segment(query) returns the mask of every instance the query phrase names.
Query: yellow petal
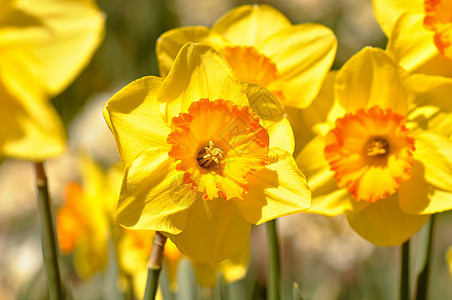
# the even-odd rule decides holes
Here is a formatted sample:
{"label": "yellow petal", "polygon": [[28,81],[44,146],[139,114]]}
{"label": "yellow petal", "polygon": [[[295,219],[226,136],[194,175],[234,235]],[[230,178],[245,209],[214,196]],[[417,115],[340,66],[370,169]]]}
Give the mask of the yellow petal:
{"label": "yellow petal", "polygon": [[165,120],[169,123],[173,117],[177,115],[181,112],[186,112],[191,103],[207,97],[211,101],[218,99],[229,100],[240,106],[248,105],[248,101],[241,83],[237,78],[224,57],[211,47],[205,44],[201,44],[188,43],[180,51],[174,63],[173,67],[163,82],[157,96],[158,101],[164,102],[167,105],[165,115]]}
{"label": "yellow petal", "polygon": [[195,201],[195,193],[191,191],[189,186],[184,185],[183,180],[183,172],[176,171],[172,160],[168,157],[167,153],[158,148],[154,148],[142,152],[141,154],[126,167],[116,214],[116,221],[121,225],[127,228],[136,229],[142,229],[160,231],[164,231],[175,234],[179,233],[184,229],[187,217],[187,210]]}
{"label": "yellow petal", "polygon": [[[78,158],[78,164],[80,167],[81,176],[83,179],[83,191],[88,195],[95,197],[104,198],[102,194],[105,182],[106,175],[100,165],[99,165],[86,153],[81,153]],[[105,199],[100,199],[93,204],[97,207],[102,207],[103,208],[98,210],[102,211],[106,204],[103,200]],[[119,186],[121,181],[118,182]]]}
{"label": "yellow petal", "polygon": [[106,188],[103,192],[105,195],[106,208],[112,217],[117,206],[118,200],[118,195],[120,194],[120,190],[124,169],[123,165],[119,162],[118,162],[108,168],[106,176]]}
{"label": "yellow petal", "polygon": [[413,156],[414,159],[419,161],[423,165],[424,169],[423,171],[425,180],[436,187],[452,193],[452,140],[433,132],[423,131],[415,136],[415,150]]}
{"label": "yellow petal", "polygon": [[61,154],[65,149],[65,134],[63,126],[57,113],[50,103],[46,101],[45,96],[38,84],[33,72],[33,68],[27,62],[28,54],[20,51],[2,51],[0,58],[0,101],[2,108],[0,111],[0,117],[3,123],[0,129],[0,156],[7,156],[22,159],[41,161]]}
{"label": "yellow petal", "polygon": [[387,46],[387,50],[390,55],[405,68],[410,71],[414,70],[436,55],[440,55],[436,47],[433,42],[433,38],[434,32],[426,29],[423,24],[424,14],[406,14],[401,16],[397,21],[392,32]]}
{"label": "yellow petal", "polygon": [[215,24],[212,28],[212,30],[218,33],[233,43],[236,44],[252,46],[259,48],[262,42],[272,35],[285,28],[291,25],[290,21],[281,13],[273,7],[266,5],[244,5],[231,10],[219,20]]}
{"label": "yellow petal", "polygon": [[416,69],[411,72],[413,73],[425,74],[436,75],[441,76],[452,77],[452,60],[450,59],[444,58],[442,55],[438,54],[433,56],[428,60],[424,61],[422,65],[421,65]]}
{"label": "yellow petal", "polygon": [[409,78],[408,73],[399,66],[381,49],[366,47],[350,59],[336,75],[335,96],[336,100],[349,112],[355,112],[358,108],[366,109],[377,105],[384,109],[388,108],[399,114],[405,115],[409,105],[412,101],[413,97],[413,93],[409,84]]}
{"label": "yellow petal", "polygon": [[452,136],[452,101],[444,101],[444,99],[452,99],[452,78],[437,76],[432,76],[421,74],[416,74],[411,77],[412,84],[416,95],[415,100],[416,109],[407,117],[409,119],[417,122],[422,129],[429,129],[447,136]]}
{"label": "yellow petal", "polygon": [[321,25],[313,24],[302,24],[289,27],[273,35],[264,42],[259,50],[268,57],[276,64],[281,84],[280,88],[285,96],[285,105],[299,108],[306,108],[311,102],[318,92],[334,60],[337,46],[337,40],[331,30]]}
{"label": "yellow petal", "polygon": [[134,230],[125,230],[119,227],[116,227],[117,230],[116,235],[117,240],[115,245],[118,257],[118,266],[121,271],[133,277],[134,277],[141,271],[146,270],[146,266],[148,261],[152,246],[152,242],[154,237],[154,231]]}
{"label": "yellow petal", "polygon": [[286,119],[284,110],[279,101],[273,94],[266,89],[254,83],[248,82],[244,82],[243,84],[246,90],[246,93],[249,100],[249,105],[258,116],[260,121],[259,122],[264,128],[268,130],[270,141],[269,148],[279,148],[291,153],[294,151],[295,143],[291,126],[288,120]]}
{"label": "yellow petal", "polygon": [[157,41],[156,46],[156,53],[159,65],[160,76],[164,77],[168,74],[179,51],[187,42],[203,42],[208,44],[219,50],[229,42],[218,34],[203,26],[195,26],[193,27],[183,27],[170,30],[161,35]]}
{"label": "yellow petal", "polygon": [[89,62],[94,52],[100,43],[103,37],[105,16],[98,8],[93,1],[78,1],[72,0],[68,1],[54,0],[34,1],[36,0],[26,0],[20,2],[20,7],[25,13],[35,16],[42,22],[47,34],[46,35],[26,40],[27,47],[37,58],[36,66],[39,71],[41,81],[51,94],[55,94],[59,93],[71,83],[78,74]]}
{"label": "yellow petal", "polygon": [[415,160],[412,169],[412,177],[409,181],[401,183],[399,190],[399,205],[404,212],[410,214],[432,214],[452,209],[452,193],[437,188],[426,181],[425,177],[425,167],[419,162]]}
{"label": "yellow petal", "polygon": [[429,219],[430,215],[412,215],[406,214],[400,209],[397,198],[398,194],[395,194],[371,204],[361,211],[356,213],[352,213],[347,216],[350,225],[362,237],[378,246],[390,246],[401,245],[419,230]]}
{"label": "yellow petal", "polygon": [[122,162],[125,166],[130,163],[138,153],[148,148],[157,147],[164,149],[169,147],[166,142],[167,135],[171,132],[169,125],[167,126],[160,111],[156,97],[162,81],[160,78],[149,76],[136,80],[125,87],[113,96],[105,105],[104,114],[106,121],[114,135]]}
{"label": "yellow petal", "polygon": [[101,237],[94,233],[86,240],[79,245],[73,255],[74,265],[77,274],[83,279],[87,278],[91,276],[95,273],[103,270],[107,267],[108,255],[107,241],[105,237],[101,238]]}
{"label": "yellow petal", "polygon": [[275,123],[267,128],[269,134],[270,140],[269,148],[278,148],[288,152],[292,155],[294,151],[295,146],[295,142],[291,125],[287,119],[288,118],[284,118],[280,121]]}
{"label": "yellow petal", "polygon": [[395,1],[391,0],[373,0],[374,9],[376,17],[386,36],[390,36],[393,28],[396,21],[403,13],[407,13],[416,14],[424,13],[424,6],[422,0],[399,0]]}
{"label": "yellow petal", "polygon": [[[59,118],[58,114],[50,104],[37,102],[33,102],[24,105],[15,99],[2,103],[2,110],[0,114],[2,121],[2,129],[0,129],[0,156],[9,157],[28,160],[41,161],[60,155],[66,150],[66,139],[62,123]],[[0,85],[0,97],[4,98],[3,88]]]}
{"label": "yellow petal", "polygon": [[249,176],[249,184],[250,190],[243,200],[239,199],[233,199],[234,203],[239,211],[248,222],[258,225],[273,219],[291,214],[302,212],[309,208],[311,203],[310,191],[304,176],[297,167],[294,159],[288,152],[274,148],[271,152],[270,164],[266,167]]}
{"label": "yellow petal", "polygon": [[234,205],[231,201],[226,201],[220,197],[212,200],[198,200],[189,210],[186,225],[182,232],[176,235],[166,233],[177,246],[182,253],[202,263],[207,264],[218,262],[237,253],[246,246],[251,226],[240,214],[236,212]]}
{"label": "yellow petal", "polygon": [[338,188],[336,179],[334,178],[334,174],[331,170],[325,158],[323,150],[325,146],[324,136],[318,136],[311,141],[297,156],[297,163],[300,169],[307,177],[308,183],[312,191],[312,206],[307,212],[330,216],[334,216],[345,213],[359,211],[369,204],[365,201],[354,201],[346,188]]}
{"label": "yellow petal", "polygon": [[[120,240],[116,242],[116,247],[118,263],[121,279],[125,282],[121,282],[121,291],[128,291],[133,293],[139,299],[143,298],[145,288],[147,273],[147,264],[151,250],[154,231],[134,230],[134,231],[119,229],[114,236]],[[158,292],[156,299],[161,299]]]}

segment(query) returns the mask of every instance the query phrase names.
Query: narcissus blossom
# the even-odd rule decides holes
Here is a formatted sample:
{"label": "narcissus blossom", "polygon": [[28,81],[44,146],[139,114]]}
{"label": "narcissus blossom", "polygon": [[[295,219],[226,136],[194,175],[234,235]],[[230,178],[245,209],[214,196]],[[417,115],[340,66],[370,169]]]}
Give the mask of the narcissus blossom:
{"label": "narcissus blossom", "polygon": [[400,0],[396,1],[388,0],[373,0],[376,16],[383,30],[389,39],[387,47],[387,51],[392,55],[394,59],[411,72],[430,74],[435,75],[452,76],[452,0],[416,0],[412,1]]}
{"label": "narcissus blossom", "polygon": [[2,106],[0,114],[3,124],[0,134],[0,156],[9,156],[24,159],[41,160],[60,154],[65,148],[65,135],[63,127],[56,112],[48,101],[50,97],[59,93],[71,83],[75,77],[87,64],[102,38],[104,26],[104,17],[93,1],[57,0],[46,0],[42,1],[28,0],[8,1],[0,1],[0,102]]}
{"label": "narcissus blossom", "polygon": [[[57,224],[59,245],[63,254],[72,255],[75,271],[80,278],[87,278],[98,272],[104,271],[109,260],[116,258],[122,290],[133,289],[134,293],[138,298],[142,298],[145,288],[147,273],[147,266],[152,247],[152,243],[155,232],[148,230],[126,230],[115,223],[114,216],[122,177],[123,169],[121,165],[114,165],[106,172],[96,163],[85,155],[80,158],[81,178],[81,183],[75,182],[69,183],[65,190],[65,203],[57,210]],[[239,254],[218,264],[204,265],[192,261],[200,285],[213,285],[217,277],[216,271],[223,273],[226,279],[233,281],[243,278],[246,273],[248,261],[247,259],[249,250],[246,246]],[[177,272],[179,261],[185,257],[169,239],[164,248],[165,263],[172,289],[177,291]],[[108,246],[111,241],[114,246],[115,256],[111,255]]]}
{"label": "narcissus blossom", "polygon": [[310,193],[303,175],[298,169],[292,155],[294,144],[292,131],[279,102],[271,93],[258,85],[239,81],[223,56],[210,46],[190,43],[182,48],[166,78],[145,77],[131,83],[112,97],[105,106],[104,116],[115,137],[121,159],[126,168],[116,215],[117,222],[127,228],[161,231],[171,239],[183,253],[203,263],[217,262],[238,253],[246,244],[251,224],[259,224],[275,218],[306,210],[310,205]]}
{"label": "narcissus blossom", "polygon": [[74,182],[68,184],[65,190],[65,203],[57,210],[57,230],[60,249],[65,254],[73,253],[74,267],[78,275],[82,278],[90,277],[95,273],[104,270],[107,264],[108,256],[108,241],[114,236],[118,237],[123,229],[113,223],[113,214],[119,192],[118,184],[121,182],[122,172],[121,166],[114,166],[107,173],[86,155],[80,158],[80,163],[82,178],[82,183]]}
{"label": "narcissus blossom", "polygon": [[[296,159],[301,169],[306,173],[313,192],[313,198],[311,212],[323,214],[330,216],[345,213],[351,226],[362,236],[377,245],[386,246],[401,244],[422,227],[432,213],[452,209],[452,141],[446,138],[437,127],[441,127],[441,123],[430,123],[428,110],[439,110],[440,101],[431,82],[421,82],[418,76],[410,77],[408,73],[394,62],[387,53],[379,49],[365,48],[349,60],[331,82],[335,88],[326,88],[334,99],[333,107],[323,125],[321,133],[305,146]],[[413,84],[418,85],[417,90],[424,90],[424,94],[414,92]],[[423,103],[421,109],[415,104]],[[426,93],[434,97],[425,97]]]}
{"label": "narcissus blossom", "polygon": [[202,26],[184,27],[173,29],[163,34],[157,42],[156,50],[161,76],[166,76],[170,70],[174,60],[181,47],[188,42],[204,42],[214,47],[225,57],[240,80],[256,83],[267,88],[274,93],[283,105],[299,108],[304,108],[308,106],[318,91],[333,62],[336,51],[337,41],[331,30],[321,25],[315,24],[306,24],[292,25],[286,17],[273,7],[266,5],[245,5],[233,9],[227,13],[216,22],[211,29]]}
{"label": "narcissus blossom", "polygon": [[[106,172],[88,156],[84,155],[80,158],[81,183],[75,182],[68,184],[65,191],[65,203],[57,210],[57,229],[60,248],[63,254],[72,255],[74,268],[79,277],[85,279],[105,270],[109,260],[116,259],[121,290],[125,291],[132,290],[136,296],[142,298],[145,288],[147,269],[147,264],[152,247],[153,231],[134,231],[126,230],[115,223],[114,216],[122,177],[123,169],[121,165],[114,165]],[[111,255],[111,249],[108,244],[113,244],[115,255]]]}

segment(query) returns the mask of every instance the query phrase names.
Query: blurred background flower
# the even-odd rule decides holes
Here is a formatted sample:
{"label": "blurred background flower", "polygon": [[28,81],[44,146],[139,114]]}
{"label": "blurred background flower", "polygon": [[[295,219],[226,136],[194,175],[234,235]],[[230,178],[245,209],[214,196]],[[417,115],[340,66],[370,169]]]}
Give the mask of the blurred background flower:
{"label": "blurred background flower", "polygon": [[[154,53],[156,40],[162,33],[175,27],[189,25],[203,25],[209,27],[222,15],[235,6],[250,3],[249,1],[229,0],[169,0],[161,1],[139,0],[99,0],[98,4],[106,16],[106,31],[103,43],[88,66],[69,88],[52,100],[68,132],[70,152],[65,156],[49,161],[47,170],[51,194],[57,206],[63,206],[64,187],[71,181],[82,182],[76,155],[79,148],[83,149],[104,167],[119,161],[113,138],[102,117],[102,105],[117,91],[131,81],[149,74],[158,75],[157,61]],[[333,218],[304,214],[281,218],[280,225],[284,299],[291,297],[293,281],[298,282],[306,299],[393,299],[397,297],[399,249],[375,247],[358,236],[350,229],[344,216]],[[38,221],[35,215],[36,205],[32,168],[29,164],[7,158],[0,166],[0,299],[37,299],[44,294],[45,278],[42,267]],[[316,22],[330,27],[338,38],[338,50],[333,68],[337,69],[354,54],[366,45],[385,47],[385,37],[375,19],[371,1],[339,0],[280,0],[258,2],[275,6],[294,24]],[[452,298],[452,287],[444,257],[447,247],[452,244],[452,213],[438,215],[432,268],[435,272],[435,279],[430,282],[431,299]],[[232,296],[238,290],[245,290],[252,299],[266,299],[263,290],[265,282],[265,229],[258,226],[252,230],[250,248],[250,266],[245,279],[228,285],[227,295]],[[110,287],[116,285],[116,275],[113,267],[106,265],[104,280],[98,273],[84,282],[75,277],[71,259],[64,258],[62,262],[64,279],[70,280],[75,299],[118,299]],[[175,299],[195,298],[201,294],[193,288],[195,274],[187,260],[181,260],[177,274],[178,290]],[[421,265],[422,253],[414,253],[412,263],[415,268]],[[422,241],[425,233],[423,229],[413,240],[414,244]],[[214,289],[214,295],[219,296],[219,289]],[[165,272],[161,278],[165,282]]]}
{"label": "blurred background flower", "polygon": [[40,161],[61,154],[65,147],[65,136],[63,126],[54,108],[49,102],[51,97],[62,92],[87,65],[102,39],[104,30],[104,16],[93,1],[75,1],[48,0],[36,2],[32,0],[22,0],[18,1],[1,1],[0,28],[0,91],[2,107],[0,114],[3,124],[0,134],[0,155],[10,157]]}

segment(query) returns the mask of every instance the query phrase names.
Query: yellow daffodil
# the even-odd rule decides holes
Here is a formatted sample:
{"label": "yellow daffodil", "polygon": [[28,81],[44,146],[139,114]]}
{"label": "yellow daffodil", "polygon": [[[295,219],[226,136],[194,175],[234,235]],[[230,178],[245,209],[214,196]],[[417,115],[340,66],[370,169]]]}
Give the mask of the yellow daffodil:
{"label": "yellow daffodil", "polygon": [[[82,185],[74,182],[67,186],[65,198],[67,202],[57,211],[57,226],[60,249],[65,254],[72,254],[76,273],[82,278],[87,278],[98,272],[103,271],[106,267],[109,259],[116,257],[123,291],[133,289],[133,293],[141,299],[143,295],[146,281],[147,264],[152,246],[154,231],[128,231],[114,223],[114,216],[123,170],[122,166],[114,165],[106,172],[88,156],[84,155],[80,159]],[[109,255],[108,246],[110,239],[113,243],[116,251],[115,256]]]}
{"label": "yellow daffodil", "polygon": [[[151,251],[154,231],[146,230],[127,230],[115,224],[113,218],[122,177],[122,167],[116,165],[110,168],[108,172],[104,172],[96,163],[86,156],[82,156],[81,166],[83,186],[75,182],[67,185],[65,195],[66,202],[57,212],[57,224],[60,249],[65,254],[73,254],[74,266],[77,273],[81,278],[87,278],[97,272],[104,270],[107,264],[107,260],[112,258],[109,254],[107,246],[111,238],[115,246],[117,261],[123,289],[125,290],[132,289],[135,296],[142,298],[145,288],[147,273],[147,265]],[[212,272],[205,272],[207,267],[192,261],[200,285],[214,285],[217,277],[216,272],[222,272],[229,282],[243,278],[246,273],[248,262],[247,258],[248,248],[244,248],[236,257],[208,266]],[[165,246],[164,255],[171,288],[177,291],[177,271],[179,262],[184,256],[169,239]]]}
{"label": "yellow daffodil", "polygon": [[[452,139],[452,118],[450,114],[452,108],[448,100],[452,90],[452,51],[450,45],[451,41],[452,19],[450,13],[452,6],[452,0],[430,1],[417,0],[413,1],[400,1],[374,0],[375,12],[381,26],[389,39],[386,51],[400,64],[412,73],[423,73],[412,77],[413,87],[416,94],[416,99],[420,99],[416,105],[420,114],[427,118],[430,124],[434,124],[435,129]],[[423,100],[430,98],[438,99],[435,104],[436,109],[432,109],[428,102]]]}
{"label": "yellow daffodil", "polygon": [[115,227],[116,233],[115,242],[119,269],[122,271],[124,290],[132,289],[134,294],[138,299],[142,299],[144,294],[147,274],[147,264],[152,247],[152,244],[154,233],[153,231],[137,231],[125,230],[116,225]]}
{"label": "yellow daffodil", "polygon": [[188,42],[204,42],[214,47],[225,57],[240,80],[253,82],[267,88],[275,94],[283,105],[299,108],[304,108],[308,106],[318,91],[333,62],[337,45],[337,41],[332,31],[322,25],[312,24],[306,24],[292,25],[286,17],[273,7],[266,5],[245,5],[233,9],[217,21],[211,29],[201,26],[177,28],[164,33],[157,42],[156,52],[161,76],[166,76],[172,67],[174,59],[183,45]]}
{"label": "yellow daffodil", "polygon": [[86,278],[105,268],[107,263],[107,257],[108,225],[102,210],[98,208],[99,202],[85,195],[80,185],[76,183],[72,183],[66,187],[66,203],[58,210],[57,217],[57,221],[58,237],[61,251],[65,254],[70,254],[74,251],[74,266],[77,273],[81,278]]}
{"label": "yellow daffodil", "polygon": [[[152,239],[154,235],[154,231],[146,230],[130,230],[124,229],[122,232],[117,248],[118,262],[121,270],[133,278],[134,293],[138,298],[142,298],[145,288],[147,273],[147,265],[152,246]],[[241,279],[245,277],[248,267],[249,247],[245,247],[236,255],[230,258],[214,264],[202,264],[194,260],[190,260],[194,270],[198,284],[207,287],[213,287],[216,283],[218,273],[222,274],[226,282],[233,282]],[[187,257],[182,254],[171,240],[167,240],[164,250],[164,257],[165,265],[168,276],[170,289],[174,292],[178,291],[177,276],[178,267],[181,260]]]}
{"label": "yellow daffodil", "polygon": [[[440,111],[438,105],[443,105],[440,100],[442,96],[433,82],[423,83],[415,75],[414,79],[385,52],[379,49],[365,48],[349,60],[337,73],[331,83],[335,86],[324,88],[335,101],[327,119],[319,128],[320,134],[307,144],[296,159],[300,169],[306,173],[313,192],[312,206],[310,212],[328,215],[346,214],[350,224],[360,235],[377,245],[386,246],[401,244],[422,227],[432,213],[452,209],[452,141],[440,134],[437,128],[442,123],[429,123],[427,111],[424,115],[416,105],[420,103],[432,110]],[[419,85],[418,90],[424,89],[424,94],[413,92],[413,84]],[[436,91],[429,91],[433,86]]]}
{"label": "yellow daffodil", "polygon": [[5,0],[0,2],[0,101],[2,108],[0,114],[3,124],[0,134],[0,156],[10,156],[24,159],[41,160],[60,154],[64,150],[65,136],[63,127],[56,112],[48,101],[50,96],[60,93],[88,63],[103,34],[104,17],[93,1],[59,0],[21,0],[15,1]]}
{"label": "yellow daffodil", "polygon": [[390,0],[373,0],[376,16],[383,30],[389,39],[387,47],[387,51],[392,55],[395,60],[408,70],[412,72],[452,77],[452,13],[452,0],[415,0],[411,1],[403,0],[394,1]]}
{"label": "yellow daffodil", "polygon": [[238,80],[224,57],[210,46],[190,43],[182,48],[166,78],[145,77],[133,82],[114,95],[105,105],[104,116],[116,140],[121,159],[126,168],[116,215],[117,222],[127,228],[161,231],[171,239],[183,253],[203,263],[218,262],[239,252],[246,244],[251,224],[259,224],[278,217],[306,210],[310,205],[310,194],[304,176],[298,169],[292,156],[294,145],[292,131],[277,99],[265,89],[252,83],[243,83]]}
{"label": "yellow daffodil", "polygon": [[[81,160],[83,183],[83,187],[78,183],[72,183],[67,186],[65,197],[66,201],[64,205],[57,210],[57,222],[58,238],[61,251],[66,254],[74,253],[74,266],[77,273],[81,278],[86,278],[97,272],[102,270],[106,267],[108,256],[108,241],[111,236],[112,219],[107,216],[112,215],[111,209],[115,206],[115,194],[119,194],[119,188],[110,184],[102,169],[86,157]],[[120,169],[113,168],[110,173],[114,182],[120,182],[121,174]],[[89,214],[85,213],[89,210]]]}

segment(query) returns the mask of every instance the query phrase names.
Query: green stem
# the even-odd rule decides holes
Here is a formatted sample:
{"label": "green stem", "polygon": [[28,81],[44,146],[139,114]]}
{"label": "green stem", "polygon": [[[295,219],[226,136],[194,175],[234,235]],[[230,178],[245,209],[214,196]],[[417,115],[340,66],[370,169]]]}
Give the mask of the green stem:
{"label": "green stem", "polygon": [[47,179],[42,162],[36,162],[35,165],[38,209],[39,211],[41,226],[42,249],[44,264],[47,276],[47,283],[50,299],[64,299],[65,292],[62,283],[59,265],[59,261],[58,242],[55,228],[50,196],[48,190]]}
{"label": "green stem", "polygon": [[401,254],[401,271],[400,292],[400,300],[408,300],[410,299],[409,276],[409,272],[410,250],[410,240],[408,240],[402,245]]}
{"label": "green stem", "polygon": [[428,236],[427,241],[426,257],[424,266],[419,275],[417,279],[417,287],[416,300],[423,300],[427,299],[428,286],[431,261],[433,244],[432,242],[433,240],[434,225],[435,215],[433,214],[430,219]]}
{"label": "green stem", "polygon": [[159,231],[157,231],[155,237],[148,264],[148,269],[146,286],[144,295],[143,300],[154,300],[157,292],[158,286],[159,275],[161,271],[164,253],[164,248],[166,241],[167,237],[163,236]]}
{"label": "green stem", "polygon": [[280,263],[279,243],[276,224],[276,220],[271,220],[266,223],[267,228],[268,246],[268,300],[280,300],[280,282],[281,278]]}

